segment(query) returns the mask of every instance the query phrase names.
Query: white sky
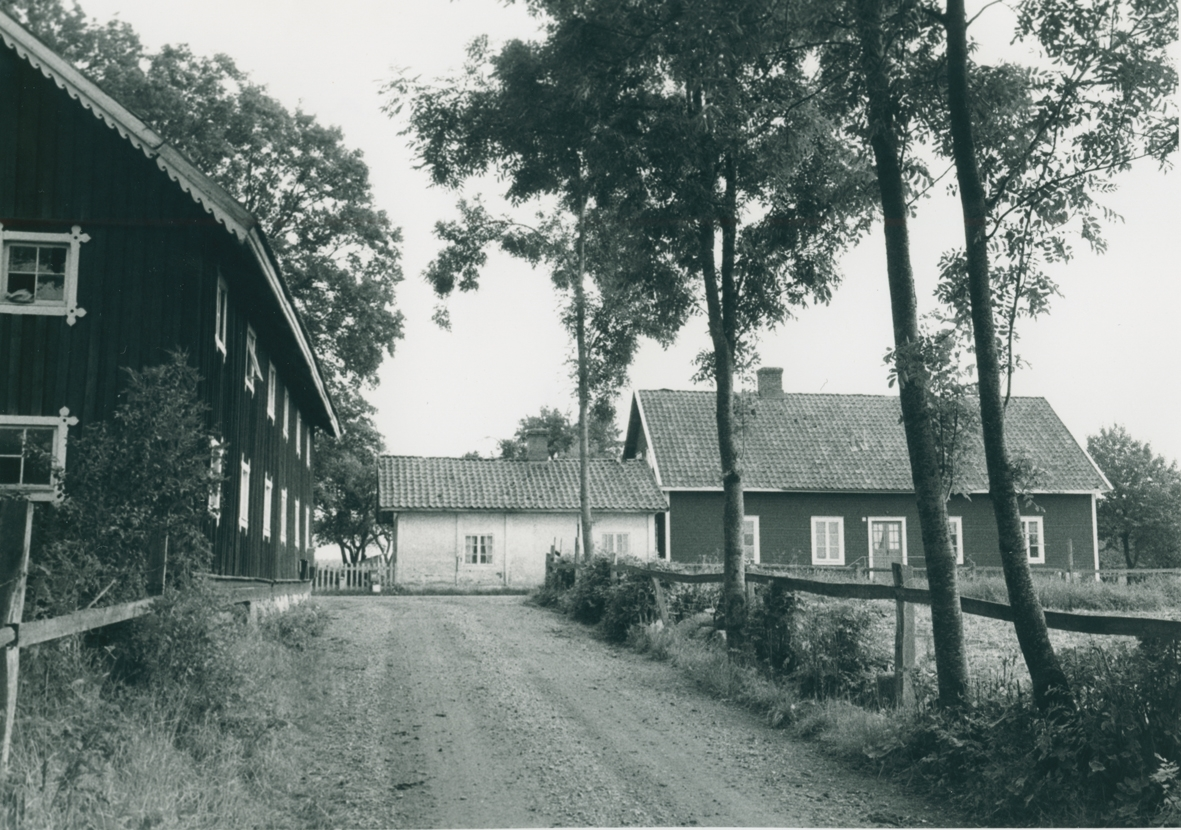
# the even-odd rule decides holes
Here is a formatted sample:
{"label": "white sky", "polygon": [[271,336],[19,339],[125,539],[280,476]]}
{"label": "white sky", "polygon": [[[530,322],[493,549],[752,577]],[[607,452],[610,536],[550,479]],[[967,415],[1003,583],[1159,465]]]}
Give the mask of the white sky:
{"label": "white sky", "polygon": [[[519,419],[547,405],[573,411],[573,389],[565,366],[570,347],[557,321],[557,301],[546,275],[505,258],[491,260],[479,292],[451,300],[452,332],[442,332],[429,320],[435,301],[420,275],[439,247],[431,232],[435,220],[454,216],[455,195],[429,187],[398,133],[401,126],[380,113],[379,87],[399,66],[430,80],[460,67],[465,43],[484,33],[495,41],[530,35],[534,27],[520,3],[508,7],[495,0],[323,0],[206,0],[184,3],[149,0],[82,0],[84,10],[103,21],[117,14],[133,25],[150,48],[187,41],[197,53],[225,52],[290,108],[297,106],[344,130],[347,143],[364,151],[378,203],[403,231],[403,281],[396,302],[406,317],[405,338],[381,371],[381,387],[371,395],[390,453],[413,455],[458,455],[470,450],[490,453],[497,439],[512,435]],[[1120,190],[1105,200],[1125,221],[1107,228],[1108,253],[1097,257],[1078,244],[1074,261],[1054,274],[1065,297],[1055,299],[1050,315],[1024,326],[1019,351],[1032,366],[1016,375],[1014,394],[1045,396],[1079,441],[1116,421],[1170,459],[1181,459],[1181,200],[1175,172],[1165,175],[1148,166],[1123,177]],[[803,310],[782,329],[762,339],[763,365],[782,366],[786,391],[889,394],[882,358],[892,339],[880,226],[841,263],[845,279],[829,306]],[[963,242],[958,201],[941,194],[922,203],[910,231],[922,310],[930,309],[939,253]],[[703,317],[691,321],[672,350],[645,344],[630,375],[634,388],[690,388],[693,356],[708,344]],[[977,30],[989,52],[1010,40],[998,18],[996,36]],[[627,394],[620,396],[620,418],[626,417]]]}

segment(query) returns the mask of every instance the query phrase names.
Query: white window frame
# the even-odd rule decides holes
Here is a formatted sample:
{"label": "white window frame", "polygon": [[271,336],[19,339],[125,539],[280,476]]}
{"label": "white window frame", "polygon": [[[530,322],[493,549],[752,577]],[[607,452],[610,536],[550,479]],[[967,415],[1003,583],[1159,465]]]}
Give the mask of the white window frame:
{"label": "white window frame", "polygon": [[[810,522],[810,541],[813,565],[845,565],[845,545],[844,518],[840,516],[812,516]],[[838,558],[834,560],[829,558],[818,558],[818,553],[816,541],[816,531],[818,522],[830,523],[834,521],[837,525],[837,538]],[[826,526],[826,542],[828,538],[828,530]],[[830,548],[830,543],[825,547]]]}
{"label": "white window frame", "polygon": [[220,525],[223,482],[225,475],[225,444],[216,438],[210,437],[211,458],[210,473],[212,478],[207,504],[209,512],[214,518],[216,524]]}
{"label": "white window frame", "polygon": [[964,565],[964,553],[963,525],[961,516],[948,516],[949,526],[949,531],[954,532],[953,546],[956,553],[956,565]]}
{"label": "white window frame", "polygon": [[78,424],[78,418],[70,416],[68,408],[63,407],[57,416],[28,416],[0,415],[0,426],[8,427],[47,428],[53,427],[55,431],[52,450],[54,467],[48,484],[20,484],[0,485],[0,493],[5,495],[18,494],[31,501],[50,502],[58,500],[61,494],[56,472],[65,467],[68,438],[68,427]]}
{"label": "white window frame", "polygon": [[221,353],[224,364],[227,353],[228,309],[228,285],[225,279],[219,273],[217,279],[215,301],[215,329],[214,333],[215,347]]}
{"label": "white window frame", "polygon": [[309,504],[305,505],[305,524],[304,528],[305,542],[305,548],[310,548],[312,543],[312,510],[310,502]]}
{"label": "white window frame", "polygon": [[[1029,564],[1045,564],[1046,544],[1043,516],[1021,516],[1021,522],[1026,554]],[[1037,527],[1037,535],[1039,542],[1038,546],[1040,557],[1032,557],[1029,533],[1027,527],[1030,523]]]}
{"label": "white window frame", "polygon": [[239,511],[239,526],[244,531],[249,532],[249,497],[251,474],[251,468],[250,461],[243,455],[240,462],[240,488]]}
{"label": "white window frame", "polygon": [[492,534],[465,534],[463,557],[464,565],[475,566],[490,566],[494,564],[494,538]]}
{"label": "white window frame", "polygon": [[875,522],[891,522],[900,523],[900,537],[902,560],[901,564],[906,565],[908,561],[907,536],[907,527],[906,516],[875,516],[877,517],[867,517],[868,550],[869,548],[868,566],[871,568],[875,567],[873,556],[873,536],[872,527]]}
{"label": "white window frame", "polygon": [[268,366],[267,395],[267,415],[272,424],[275,420],[276,408],[276,385],[277,375],[275,366],[273,361],[269,361]]}
{"label": "white window frame", "polygon": [[279,541],[282,545],[287,543],[287,520],[288,492],[286,487],[281,488],[280,503],[279,536]]}
{"label": "white window frame", "polygon": [[261,370],[257,355],[257,336],[252,326],[247,325],[247,333],[245,363],[245,387],[253,394],[255,390],[255,378],[262,378]]}
{"label": "white window frame", "polygon": [[309,426],[306,431],[306,449],[305,460],[307,468],[311,470],[312,450],[312,428]]}
{"label": "white window frame", "polygon": [[285,440],[289,437],[289,430],[290,398],[289,391],[284,387],[283,404],[283,414],[282,433]]}
{"label": "white window frame", "polygon": [[[81,244],[90,241],[91,237],[81,231],[81,226],[74,225],[69,233],[51,233],[16,231],[6,231],[0,223],[0,313],[58,316],[65,316],[68,325],[73,326],[77,319],[86,315],[86,310],[77,305],[78,276],[78,266]],[[66,248],[65,274],[62,300],[25,303],[9,302],[4,299],[6,295],[10,244],[22,244]]]}
{"label": "white window frame", "polygon": [[268,541],[271,537],[272,514],[273,502],[273,478],[269,475],[265,476],[264,491],[263,514],[263,539]]}
{"label": "white window frame", "polygon": [[617,533],[614,532],[601,534],[600,541],[601,553],[608,554],[629,555],[630,547],[629,533]]}
{"label": "white window frame", "polygon": [[[742,533],[745,538],[746,532],[746,526],[748,522],[753,523],[753,549],[752,556],[746,560],[757,565],[761,561],[760,538],[760,529],[759,516],[755,515],[745,515],[743,521]],[[743,549],[745,557],[746,547],[744,538]]]}
{"label": "white window frame", "polygon": [[296,496],[294,506],[294,527],[293,542],[299,552],[302,550],[301,539],[301,499]]}
{"label": "white window frame", "polygon": [[295,415],[295,426],[294,430],[295,440],[295,449],[297,458],[301,457],[302,453],[301,449],[302,443],[301,435],[302,433],[301,414],[299,408],[296,406]]}

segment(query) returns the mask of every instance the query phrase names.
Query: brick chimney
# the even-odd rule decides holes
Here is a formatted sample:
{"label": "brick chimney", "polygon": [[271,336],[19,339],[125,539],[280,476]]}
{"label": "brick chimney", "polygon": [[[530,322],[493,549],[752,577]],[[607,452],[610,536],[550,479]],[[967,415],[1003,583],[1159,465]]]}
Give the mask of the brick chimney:
{"label": "brick chimney", "polygon": [[543,430],[532,430],[526,434],[526,457],[528,461],[535,463],[547,462],[549,460],[548,443],[548,433]]}
{"label": "brick chimney", "polygon": [[783,390],[782,381],[783,369],[774,367],[764,367],[757,370],[757,384],[758,398],[776,398],[783,397]]}

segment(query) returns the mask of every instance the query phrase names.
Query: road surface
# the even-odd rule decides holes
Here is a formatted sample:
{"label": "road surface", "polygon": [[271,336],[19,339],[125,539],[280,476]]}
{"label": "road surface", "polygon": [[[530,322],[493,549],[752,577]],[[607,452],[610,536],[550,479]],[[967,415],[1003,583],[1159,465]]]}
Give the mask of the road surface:
{"label": "road surface", "polygon": [[945,826],[958,822],[953,816],[884,782],[851,771],[807,743],[794,740],[738,706],[710,697],[675,667],[596,640],[589,630],[551,611],[530,606],[523,597],[391,596],[316,598],[333,616],[328,632],[314,647],[332,677],[317,715],[306,726],[300,814],[316,825],[357,828],[591,826]]}

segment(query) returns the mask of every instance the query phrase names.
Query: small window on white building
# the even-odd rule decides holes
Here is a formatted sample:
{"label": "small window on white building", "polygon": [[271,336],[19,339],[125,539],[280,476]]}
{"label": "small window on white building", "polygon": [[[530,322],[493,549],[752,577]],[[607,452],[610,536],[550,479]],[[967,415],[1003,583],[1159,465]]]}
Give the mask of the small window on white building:
{"label": "small window on white building", "polygon": [[77,306],[78,262],[81,244],[91,239],[75,225],[69,233],[54,233],[6,231],[0,223],[0,313],[66,316],[68,325],[73,325],[78,317],[84,316],[87,311]]}
{"label": "small window on white building", "polygon": [[227,351],[228,311],[228,286],[224,278],[219,275],[217,280],[215,304],[215,343],[217,350],[221,352],[224,361]]}
{"label": "small window on white building", "polygon": [[52,501],[58,496],[55,469],[64,469],[68,426],[76,424],[78,419],[69,416],[68,410],[63,408],[59,416],[0,416],[0,494],[15,493],[34,501]]}
{"label": "small window on white building", "polygon": [[949,531],[952,549],[955,553],[956,559],[956,563],[960,565],[964,564],[964,557],[962,517],[956,516],[948,516]]}
{"label": "small window on white building", "polygon": [[744,557],[747,562],[760,563],[760,547],[759,516],[746,516],[743,521],[742,540]]}
{"label": "small window on white building", "polygon": [[465,563],[470,564],[492,564],[493,552],[493,537],[489,535],[466,535],[465,540]]}
{"label": "small window on white building", "polygon": [[248,531],[249,527],[249,506],[251,471],[250,463],[243,455],[241,462],[240,487],[239,523],[242,530]]}
{"label": "small window on white building", "polygon": [[267,415],[269,420],[273,423],[275,419],[276,411],[276,387],[277,375],[274,363],[270,361],[268,368],[267,393]]}
{"label": "small window on white building", "polygon": [[286,545],[287,539],[287,535],[288,499],[287,488],[281,488],[280,503],[279,530],[279,542]]}
{"label": "small window on white building", "polygon": [[625,533],[604,533],[601,537],[601,554],[627,555],[629,552],[629,534]]}
{"label": "small window on white building", "polygon": [[255,388],[255,378],[261,379],[262,375],[257,355],[257,337],[252,327],[248,325],[247,332],[245,367],[245,384],[247,389],[253,393]]}
{"label": "small window on white building", "polygon": [[273,496],[273,478],[269,475],[265,477],[263,511],[263,539],[270,539],[271,535]]}
{"label": "small window on white building", "polygon": [[1045,564],[1045,543],[1042,517],[1021,517],[1022,529],[1025,541],[1027,557],[1030,564]]}
{"label": "small window on white building", "polygon": [[845,561],[843,527],[843,517],[812,517],[811,521],[812,531],[812,564],[817,565],[843,565]]}

